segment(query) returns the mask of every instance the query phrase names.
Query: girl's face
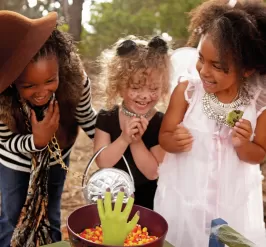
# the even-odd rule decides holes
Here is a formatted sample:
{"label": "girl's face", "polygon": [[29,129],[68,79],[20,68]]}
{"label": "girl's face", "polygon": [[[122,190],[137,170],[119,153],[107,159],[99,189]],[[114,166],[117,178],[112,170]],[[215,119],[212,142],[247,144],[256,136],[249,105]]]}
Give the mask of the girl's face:
{"label": "girl's face", "polygon": [[[203,36],[199,45],[199,56],[198,61],[196,67],[202,81],[205,91],[209,93],[218,93],[229,91],[237,91],[239,83],[239,77],[236,71],[236,69],[233,63],[229,61],[228,64],[228,68],[222,68],[222,64],[219,60],[219,55],[217,50],[213,44],[213,42],[209,34]],[[223,70],[226,69],[227,73]]]}
{"label": "girl's face", "polygon": [[125,106],[131,111],[141,115],[145,114],[157,104],[162,94],[163,81],[163,77],[161,72],[157,70],[153,69],[140,69],[131,77],[130,82],[128,87],[122,91],[121,95],[124,101]]}
{"label": "girl's face", "polygon": [[57,90],[59,82],[58,69],[58,61],[56,55],[48,55],[48,56],[38,59],[40,60],[34,61],[29,63],[20,76],[17,80],[15,84],[21,98],[27,101],[32,105],[37,106],[41,106],[47,104],[54,92]]}

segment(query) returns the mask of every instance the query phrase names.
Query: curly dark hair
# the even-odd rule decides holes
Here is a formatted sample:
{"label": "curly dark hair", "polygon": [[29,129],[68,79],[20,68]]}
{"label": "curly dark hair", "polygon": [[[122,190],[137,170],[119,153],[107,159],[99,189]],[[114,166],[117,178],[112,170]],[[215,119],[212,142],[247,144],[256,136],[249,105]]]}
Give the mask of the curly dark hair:
{"label": "curly dark hair", "polygon": [[70,54],[73,52],[77,52],[77,50],[75,44],[74,44],[72,36],[66,32],[59,30],[60,23],[57,23],[56,27],[55,28],[50,36],[41,48],[33,58],[32,60],[35,61],[39,60],[39,59],[48,55],[52,53],[53,54],[57,56],[60,60],[66,61],[70,59]]}
{"label": "curly dark hair", "polygon": [[232,60],[238,71],[240,76],[243,75],[243,71],[255,69],[259,74],[266,74],[266,4],[261,1],[254,0],[250,1],[239,1],[234,8],[230,7],[228,4],[228,0],[211,0],[204,3],[191,11],[189,14],[191,20],[189,28],[191,34],[188,41],[188,45],[195,45],[202,34],[210,34],[214,44],[218,51],[221,62],[226,71],[228,59],[232,59]]}
{"label": "curly dark hair", "polygon": [[31,62],[35,62],[44,57],[51,54],[55,55],[58,59],[59,67],[59,82],[60,80],[58,91],[57,89],[57,94],[60,94],[60,92],[64,92],[65,81],[73,81],[73,80],[82,82],[85,75],[84,72],[84,68],[81,61],[77,48],[71,35],[70,34],[59,29],[59,27],[62,23],[58,22],[55,28],[50,36],[41,48],[33,58]]}

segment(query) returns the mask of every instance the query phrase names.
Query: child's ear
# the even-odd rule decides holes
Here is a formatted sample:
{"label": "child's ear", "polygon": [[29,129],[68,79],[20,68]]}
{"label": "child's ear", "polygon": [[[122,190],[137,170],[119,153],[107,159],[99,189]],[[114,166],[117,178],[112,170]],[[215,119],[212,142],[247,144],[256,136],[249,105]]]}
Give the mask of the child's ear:
{"label": "child's ear", "polygon": [[250,70],[246,70],[244,73],[243,77],[246,78],[250,77],[251,75],[255,73],[256,70],[254,69]]}

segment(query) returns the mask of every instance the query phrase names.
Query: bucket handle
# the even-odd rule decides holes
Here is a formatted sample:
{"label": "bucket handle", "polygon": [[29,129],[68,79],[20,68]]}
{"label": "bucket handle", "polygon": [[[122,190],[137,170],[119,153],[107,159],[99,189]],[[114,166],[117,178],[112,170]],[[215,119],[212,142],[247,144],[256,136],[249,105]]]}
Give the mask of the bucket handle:
{"label": "bucket handle", "polygon": [[[103,150],[107,148],[107,146],[103,146],[105,147],[100,148],[92,157],[89,162],[85,170],[84,175],[82,181],[82,187],[86,186],[85,185],[85,179],[87,176],[90,168],[94,161]],[[125,163],[128,170],[130,176],[133,183],[134,186],[134,180],[133,176],[131,172],[131,170],[125,157],[124,156],[123,154],[122,157]]]}

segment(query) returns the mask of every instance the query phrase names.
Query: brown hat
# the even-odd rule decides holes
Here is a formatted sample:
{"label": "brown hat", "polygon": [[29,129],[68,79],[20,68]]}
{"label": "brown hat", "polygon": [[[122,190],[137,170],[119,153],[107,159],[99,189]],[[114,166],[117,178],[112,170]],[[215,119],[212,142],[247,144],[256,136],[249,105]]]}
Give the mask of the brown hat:
{"label": "brown hat", "polygon": [[18,76],[22,73],[24,69],[50,36],[56,26],[57,14],[56,12],[50,12],[47,16],[37,19],[30,19],[18,13],[10,11],[0,11],[0,93],[1,93],[16,80]]}

